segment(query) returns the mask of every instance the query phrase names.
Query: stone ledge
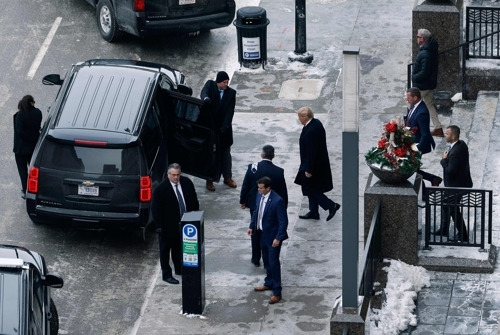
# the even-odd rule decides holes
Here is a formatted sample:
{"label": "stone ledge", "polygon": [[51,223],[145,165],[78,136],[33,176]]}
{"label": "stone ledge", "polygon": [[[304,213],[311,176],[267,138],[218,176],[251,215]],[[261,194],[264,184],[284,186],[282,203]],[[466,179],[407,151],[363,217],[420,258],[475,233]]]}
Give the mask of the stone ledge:
{"label": "stone ledge", "polygon": [[477,259],[454,257],[450,256],[446,257],[419,256],[419,260],[417,265],[421,266],[430,271],[452,272],[473,273],[493,273],[495,267],[497,256],[497,249],[495,245],[490,245],[489,253],[487,259]]}

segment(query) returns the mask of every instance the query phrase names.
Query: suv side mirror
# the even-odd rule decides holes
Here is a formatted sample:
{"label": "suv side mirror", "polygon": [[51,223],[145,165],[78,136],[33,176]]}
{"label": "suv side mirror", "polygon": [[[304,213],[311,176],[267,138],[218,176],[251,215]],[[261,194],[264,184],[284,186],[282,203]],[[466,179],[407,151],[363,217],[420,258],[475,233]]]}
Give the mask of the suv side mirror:
{"label": "suv side mirror", "polygon": [[177,87],[178,92],[189,96],[192,96],[193,91],[192,88],[184,84],[178,84]]}
{"label": "suv side mirror", "polygon": [[64,80],[61,79],[59,74],[50,74],[43,77],[42,82],[45,85],[62,85],[62,84]]}
{"label": "suv side mirror", "polygon": [[64,281],[61,276],[60,276],[56,274],[47,274],[45,277],[44,281],[44,285],[54,288],[62,288],[64,283]]}

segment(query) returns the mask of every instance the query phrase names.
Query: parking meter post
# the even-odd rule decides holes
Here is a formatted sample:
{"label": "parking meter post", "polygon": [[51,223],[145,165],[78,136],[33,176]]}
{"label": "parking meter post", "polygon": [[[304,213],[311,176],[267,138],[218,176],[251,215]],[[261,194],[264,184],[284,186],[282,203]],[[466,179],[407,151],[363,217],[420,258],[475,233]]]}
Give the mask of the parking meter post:
{"label": "parking meter post", "polygon": [[237,29],[238,49],[238,60],[241,66],[253,69],[262,65],[263,69],[267,61],[267,25],[271,22],[267,18],[265,9],[257,6],[241,7],[236,14],[236,19],[233,23]]}
{"label": "parking meter post", "polygon": [[289,55],[289,60],[294,61],[299,61],[305,63],[311,63],[313,59],[312,53],[308,52],[306,46],[306,5],[305,0],[295,0],[295,51]]}
{"label": "parking meter post", "polygon": [[186,212],[181,219],[181,236],[182,258],[182,304],[183,314],[202,314],[205,306],[205,256],[204,233],[204,224],[203,211]]}

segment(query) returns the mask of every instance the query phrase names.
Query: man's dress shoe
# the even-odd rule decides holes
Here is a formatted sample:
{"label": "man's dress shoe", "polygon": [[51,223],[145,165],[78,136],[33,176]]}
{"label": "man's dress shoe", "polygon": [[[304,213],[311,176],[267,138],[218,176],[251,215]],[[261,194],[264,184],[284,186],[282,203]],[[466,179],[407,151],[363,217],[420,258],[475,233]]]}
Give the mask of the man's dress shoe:
{"label": "man's dress shoe", "polygon": [[281,301],[281,295],[274,295],[270,298],[269,303],[269,304],[273,304],[277,303]]}
{"label": "man's dress shoe", "polygon": [[256,267],[260,267],[260,262],[259,261],[255,261],[251,260],[251,263]]}
{"label": "man's dress shoe", "polygon": [[437,128],[431,131],[431,136],[442,137],[444,137],[444,133],[442,129],[443,128]]}
{"label": "man's dress shoe", "polygon": [[314,214],[310,212],[306,213],[308,214],[303,215],[299,215],[299,218],[302,219],[310,219],[319,220],[320,217],[319,214]]}
{"label": "man's dress shoe", "polygon": [[264,285],[260,286],[256,287],[255,286],[254,291],[259,292],[268,291],[266,290],[271,290],[271,288]]}
{"label": "man's dress shoe", "polygon": [[446,230],[442,230],[444,229],[441,228],[437,229],[434,233],[434,235],[439,235],[448,236],[448,231]]}
{"label": "man's dress shoe", "polygon": [[179,284],[179,281],[173,277],[166,277],[168,278],[163,278],[164,281],[171,284]]}
{"label": "man's dress shoe", "polygon": [[329,214],[326,220],[327,221],[331,220],[335,215],[338,210],[342,206],[339,204],[335,203],[333,207],[329,209]]}
{"label": "man's dress shoe", "polygon": [[237,186],[237,185],[234,181],[233,179],[229,178],[225,178],[223,182],[228,186],[232,188],[236,188]]}
{"label": "man's dress shoe", "polygon": [[207,181],[206,184],[207,191],[208,190],[212,192],[216,191],[215,190],[215,187],[212,181]]}

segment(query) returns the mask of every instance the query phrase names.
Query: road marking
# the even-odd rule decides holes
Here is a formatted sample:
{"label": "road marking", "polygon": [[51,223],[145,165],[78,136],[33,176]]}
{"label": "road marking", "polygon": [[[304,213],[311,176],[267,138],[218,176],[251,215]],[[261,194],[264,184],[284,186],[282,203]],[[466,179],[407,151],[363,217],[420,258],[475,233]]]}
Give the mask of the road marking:
{"label": "road marking", "polygon": [[62,17],[57,17],[53,24],[51,29],[48,34],[45,40],[39,50],[39,51],[28,72],[27,77],[30,80],[32,80],[37,70],[47,51],[58,28],[62,20]]}
{"label": "road marking", "polygon": [[156,282],[160,274],[161,270],[161,266],[159,261],[158,261],[153,275],[150,280],[150,284],[147,290],[145,295],[145,299],[141,308],[139,316],[137,320],[135,321],[134,326],[130,333],[130,335],[136,335],[141,325],[146,308],[147,308],[154,289],[156,285]]}

